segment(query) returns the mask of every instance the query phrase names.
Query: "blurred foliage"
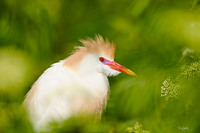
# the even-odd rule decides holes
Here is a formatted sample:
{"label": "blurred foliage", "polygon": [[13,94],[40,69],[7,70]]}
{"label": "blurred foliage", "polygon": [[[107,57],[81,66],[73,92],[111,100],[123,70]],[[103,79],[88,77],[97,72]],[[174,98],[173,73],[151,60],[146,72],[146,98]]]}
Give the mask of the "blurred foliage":
{"label": "blurred foliage", "polygon": [[106,111],[104,113],[100,122],[96,122],[81,118],[72,118],[63,123],[63,126],[56,128],[51,132],[106,132],[113,133],[124,132],[143,133],[147,132],[158,133],[162,132],[169,133],[196,133],[200,132],[200,108],[198,103],[200,92],[200,67],[199,63],[200,55],[200,0],[176,0],[172,1],[166,0],[126,0],[122,1],[118,0],[78,0],[74,1],[64,0],[37,0],[33,1],[29,0],[1,0],[0,3],[0,106],[0,133],[23,132],[29,133],[34,131],[28,119],[25,110],[20,106],[23,100],[25,95],[33,83],[45,69],[55,62],[68,56],[75,45],[80,45],[79,39],[83,39],[88,36],[92,37],[96,34],[100,34],[116,43],[117,48],[115,60],[133,70],[139,75],[137,78],[122,74],[116,77],[110,78],[111,92]]}
{"label": "blurred foliage", "polygon": [[136,122],[134,126],[135,127],[128,127],[127,129],[128,133],[151,133],[148,131],[146,131],[142,129],[142,125],[137,122]]}

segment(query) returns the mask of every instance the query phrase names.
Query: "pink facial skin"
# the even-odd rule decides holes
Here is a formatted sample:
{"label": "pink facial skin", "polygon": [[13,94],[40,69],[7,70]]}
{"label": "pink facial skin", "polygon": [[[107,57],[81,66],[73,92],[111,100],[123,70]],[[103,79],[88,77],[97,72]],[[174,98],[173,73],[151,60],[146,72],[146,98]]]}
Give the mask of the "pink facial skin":
{"label": "pink facial skin", "polygon": [[99,58],[100,62],[102,62],[104,64],[109,66],[110,68],[115,70],[118,71],[129,74],[133,76],[136,76],[136,74],[127,68],[113,61],[110,61],[102,57]]}

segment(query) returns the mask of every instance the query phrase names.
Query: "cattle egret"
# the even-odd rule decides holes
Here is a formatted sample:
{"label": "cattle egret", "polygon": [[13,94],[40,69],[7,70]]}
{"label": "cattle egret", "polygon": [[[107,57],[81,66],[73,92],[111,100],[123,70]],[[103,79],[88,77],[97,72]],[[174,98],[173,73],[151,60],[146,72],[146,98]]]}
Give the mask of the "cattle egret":
{"label": "cattle egret", "polygon": [[115,62],[114,61],[115,52],[115,48],[114,44],[109,42],[108,40],[104,40],[99,34],[95,39],[88,38],[88,40],[81,40],[83,46],[76,47],[76,51],[72,55],[65,59],[59,62],[54,64],[43,73],[39,78],[33,85],[30,91],[28,92],[24,101],[24,105],[28,111],[32,123],[36,131],[43,131],[49,129],[48,124],[53,121],[60,122],[72,116],[76,116],[78,114],[90,114],[100,118],[103,110],[105,108],[107,101],[107,96],[109,88],[108,76],[116,76],[121,72],[135,76],[137,75],[127,68]]}

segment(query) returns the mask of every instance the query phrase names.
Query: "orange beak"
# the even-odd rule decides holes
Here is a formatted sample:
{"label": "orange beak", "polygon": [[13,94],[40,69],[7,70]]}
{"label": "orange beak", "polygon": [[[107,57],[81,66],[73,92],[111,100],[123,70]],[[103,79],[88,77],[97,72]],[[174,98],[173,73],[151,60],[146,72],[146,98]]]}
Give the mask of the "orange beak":
{"label": "orange beak", "polygon": [[121,72],[134,76],[137,76],[134,72],[127,68],[113,61],[111,61],[108,63],[105,64],[108,65],[110,68],[118,71]]}

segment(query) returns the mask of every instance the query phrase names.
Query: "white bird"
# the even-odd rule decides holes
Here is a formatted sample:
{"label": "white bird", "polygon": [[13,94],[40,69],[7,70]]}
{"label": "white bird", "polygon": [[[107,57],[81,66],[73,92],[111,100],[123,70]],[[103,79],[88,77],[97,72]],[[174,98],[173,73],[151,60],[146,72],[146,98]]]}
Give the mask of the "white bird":
{"label": "white bird", "polygon": [[88,40],[81,40],[83,46],[76,47],[76,51],[70,56],[64,60],[54,64],[44,72],[34,84],[29,92],[28,92],[24,101],[24,105],[28,111],[32,123],[36,131],[44,131],[49,129],[49,123],[53,121],[60,122],[72,116],[80,114],[94,115],[98,117],[101,117],[102,112],[106,105],[107,101],[107,96],[109,88],[108,76],[116,76],[121,72],[136,76],[136,74],[130,70],[114,61],[115,51],[115,45],[107,40],[106,41],[99,35],[94,39],[88,38]]}

